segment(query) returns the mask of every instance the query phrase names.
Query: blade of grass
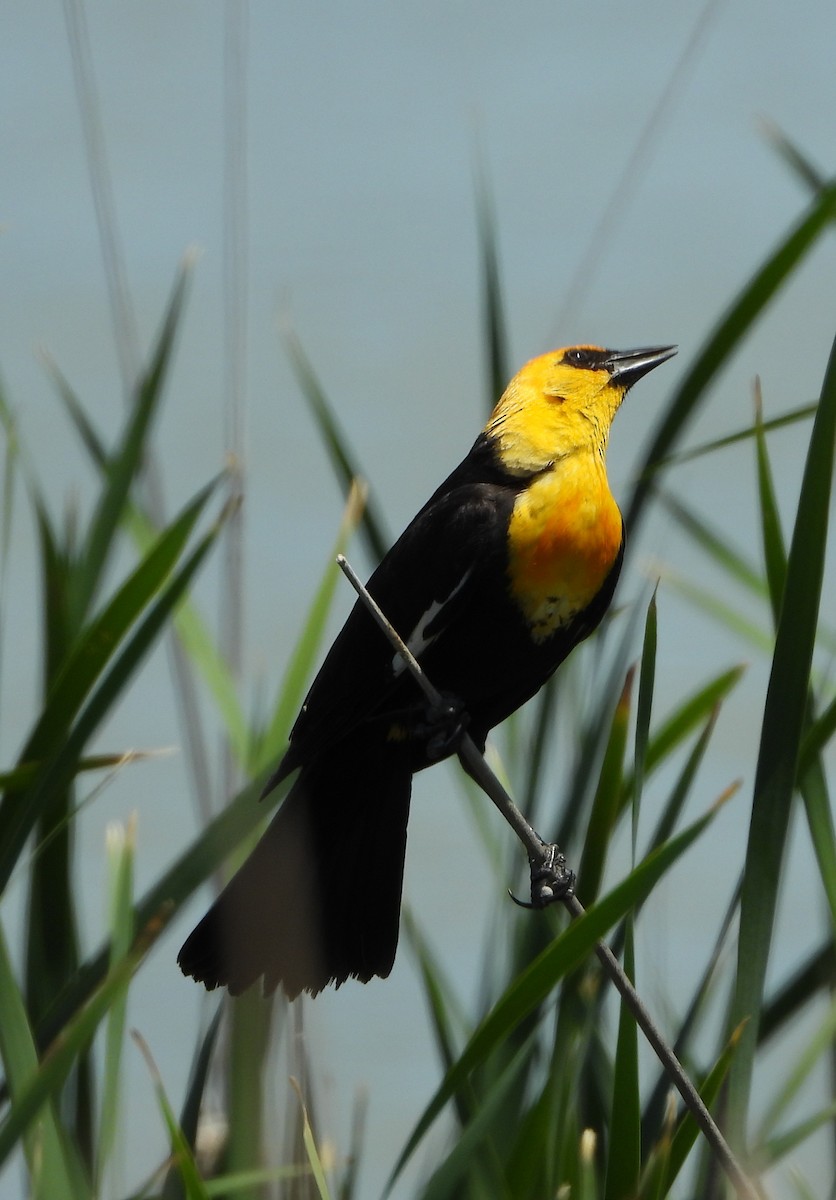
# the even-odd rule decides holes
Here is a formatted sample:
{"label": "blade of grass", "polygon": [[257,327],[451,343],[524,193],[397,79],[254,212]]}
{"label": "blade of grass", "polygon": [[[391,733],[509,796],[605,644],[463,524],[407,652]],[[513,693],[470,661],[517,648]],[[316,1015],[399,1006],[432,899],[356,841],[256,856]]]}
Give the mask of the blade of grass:
{"label": "blade of grass", "polygon": [[659,497],[666,510],[676,521],[679,526],[713,562],[754,595],[763,598],[767,595],[763,578],[758,568],[735,550],[727,538],[711,527],[688,507],[675,497],[663,491]]}
{"label": "blade of grass", "polygon": [[[709,719],[720,703],[738,683],[745,670],[745,666],[739,665],[720,673],[687,699],[668,717],[662,722],[650,738],[647,749],[645,763],[646,778],[658,767],[667,762],[671,755],[698,727]],[[631,796],[634,784],[632,773],[625,776],[623,791],[625,801]]]}
{"label": "blade of grass", "polygon": [[830,184],[819,192],[803,215],[740,291],[705,342],[668,405],[638,469],[636,482],[627,510],[626,525],[635,536],[663,460],[669,455],[699,405],[704,401],[708,388],[763,311],[811,250],[836,215],[836,185]]}
{"label": "blade of grass", "polygon": [[[637,1193],[641,1169],[641,1113],[638,1058],[638,1031],[635,1020],[623,1003],[620,1010],[614,1069],[611,1116],[609,1127],[606,1181],[604,1194],[605,1200],[626,1200]],[[632,918],[629,914],[625,922],[626,932],[624,959],[624,970],[635,986],[635,967]]]}
{"label": "blade of grass", "polygon": [[[136,619],[173,570],[218,481],[213,481],[195,497],[165,531],[77,641],[51,686],[42,712],[21,753],[21,765],[43,758],[65,734],[68,725]],[[0,809],[0,831],[4,820],[3,805]]]}
{"label": "blade of grass", "polygon": [[23,1138],[33,1196],[46,1195],[44,1180],[59,1194],[71,1200],[83,1200],[91,1194],[83,1185],[81,1169],[68,1140],[64,1137],[48,1094],[36,1106],[26,1102],[39,1071],[37,1052],[28,1022],[24,1000],[14,976],[3,931],[0,926],[0,993],[3,997],[3,1018],[0,1022],[0,1048],[12,1103],[6,1118],[0,1125],[0,1165]]}
{"label": "blade of grass", "polygon": [[[116,1143],[120,1104],[120,1092],[122,1073],[122,1056],[127,1008],[128,986],[127,981],[122,992],[116,997],[108,1015],[105,1042],[102,1094],[98,1137],[96,1143],[95,1182],[97,1192],[101,1193],[108,1163]],[[110,882],[110,906],[111,970],[128,954],[134,936],[132,902],[136,818],[132,817],[127,827],[111,826],[107,832],[107,852]]]}
{"label": "blade of grass", "polygon": [[[465,1184],[484,1151],[484,1142],[493,1140],[497,1119],[505,1121],[504,1107],[507,1096],[514,1089],[536,1046],[535,1038],[529,1036],[494,1083],[475,1114],[458,1137],[455,1146],[432,1176],[422,1192],[421,1200],[459,1200]],[[490,1194],[500,1200],[510,1200],[513,1195],[509,1181],[497,1174],[493,1179],[493,1190]]]}
{"label": "blade of grass", "polygon": [[50,796],[72,778],[83,748],[128,682],[136,669],[162,631],[212,546],[223,523],[223,513],[167,585],[90,696],[70,732],[51,754],[38,781],[23,802],[19,796],[6,796],[0,813],[0,891],[5,886],[28,836]]}
{"label": "blade of grass", "polygon": [[[188,659],[199,671],[215,703],[231,745],[242,764],[248,762],[250,732],[241,706],[235,681],[208,627],[191,599],[187,598],[176,612],[174,622],[177,634]],[[95,465],[102,471],[107,470],[107,458],[104,446],[71,387],[54,364],[50,364],[51,374],[83,443]],[[138,503],[128,500],[124,516],[125,526],[141,552],[145,554],[158,536],[159,532],[147,510]],[[225,480],[225,474],[221,474],[216,483]],[[196,774],[201,769],[192,764]]]}
{"label": "blade of grass", "polygon": [[[223,1014],[223,1007],[219,1005],[201,1042],[193,1062],[185,1097],[180,1115],[179,1126],[193,1155],[195,1154],[199,1119],[213,1054],[215,1048]],[[167,1172],[161,1195],[161,1200],[181,1200],[184,1195],[182,1177],[173,1163]]]}
{"label": "blade of grass", "polygon": [[330,1200],[330,1193],[328,1188],[322,1163],[313,1133],[306,1106],[299,1083],[296,1079],[291,1078],[291,1083],[298,1096],[303,1124],[303,1139],[313,1179],[315,1183],[321,1200]]}
{"label": "blade of grass", "polygon": [[[666,467],[678,465],[685,463],[751,439],[755,436],[756,430],[753,425],[702,445],[673,454],[664,459],[659,465]],[[817,404],[808,404],[788,411],[763,423],[764,432],[769,433],[814,417]]]}
{"label": "blade of grass", "polygon": [[509,363],[508,344],[499,265],[498,238],[494,205],[485,167],[481,154],[476,155],[475,182],[477,231],[482,279],[481,295],[484,347],[488,393],[488,413],[492,410],[500,398],[511,375]]}
{"label": "blade of grass", "polygon": [[829,360],[807,456],[789,558],[788,569],[765,708],[753,796],[752,814],[742,891],[737,984],[730,1018],[734,1026],[749,1018],[729,1079],[729,1123],[733,1144],[743,1145],[757,1042],[757,1015],[761,1010],[779,883],[806,709],[822,582],[836,435],[836,344]]}
{"label": "blade of grass", "polygon": [[789,1071],[783,1082],[775,1087],[772,1098],[759,1122],[757,1141],[762,1143],[773,1137],[776,1128],[812,1072],[819,1067],[836,1036],[836,1001],[834,1001],[804,1048],[794,1058]]}
{"label": "blade of grass", "polygon": [[[12,997],[18,993],[16,987],[2,990],[11,1003],[9,1009],[4,1008],[3,1037],[14,1038],[15,1052],[21,1057],[5,1063],[14,1102],[0,1126],[0,1167],[5,1162],[37,1115],[62,1086],[79,1055],[89,1044],[98,1026],[121,994],[164,925],[164,909],[159,909],[143,927],[131,951],[89,996],[73,1017],[62,1026],[61,1035],[51,1046],[38,1066],[36,1048],[26,1027],[14,1018]],[[4,985],[14,981],[6,968],[8,962],[4,944],[0,949],[0,968],[4,973]],[[20,1077],[20,1058],[30,1064],[30,1070],[24,1079]],[[73,1184],[65,1194],[69,1196],[81,1195]],[[18,1073],[18,1084],[13,1083],[11,1067]]]}
{"label": "blade of grass", "polygon": [[598,895],[606,861],[606,856],[619,811],[619,803],[624,781],[624,759],[627,742],[635,668],[631,668],[627,674],[621,696],[614,712],[607,746],[591,811],[578,872],[579,890],[584,903],[587,908]]}
{"label": "blade of grass", "polygon": [[[364,475],[334,417],[332,408],[297,335],[289,328],[284,330],[284,340],[287,352],[301,390],[314,417],[335,473],[340,482],[347,499],[356,480],[363,479]],[[365,504],[361,528],[370,557],[375,564],[383,558],[392,541],[382,517],[377,511],[374,501],[370,499]]]}
{"label": "blade of grass", "polygon": [[185,264],[179,271],[150,363],[139,384],[122,441],[107,465],[107,484],[101,494],[89,531],[80,569],[76,599],[78,614],[86,613],[97,591],[114,542],[114,536],[123,518],[130,489],[141,466],[152,419],[158,409],[170,364],[184,301],[188,272]]}
{"label": "blade of grass", "polygon": [[171,1154],[176,1168],[179,1172],[188,1200],[208,1200],[209,1195],[202,1180],[189,1144],[178,1123],[167,1096],[160,1073],[154,1061],[147,1044],[137,1030],[132,1030],[132,1036],[144,1058],[153,1082],[157,1102],[167,1130],[171,1147]]}
{"label": "blade of grass", "polygon": [[714,815],[712,810],[676,838],[647,858],[619,885],[568,926],[512,983],[490,1013],[475,1031],[453,1069],[447,1074],[419,1120],[398,1160],[387,1184],[387,1195],[426,1132],[446,1103],[470,1072],[482,1063],[491,1051],[501,1044],[525,1017],[545,1000],[558,981],[593,951],[597,943],[627,912],[644,898],[663,875],[703,831]]}

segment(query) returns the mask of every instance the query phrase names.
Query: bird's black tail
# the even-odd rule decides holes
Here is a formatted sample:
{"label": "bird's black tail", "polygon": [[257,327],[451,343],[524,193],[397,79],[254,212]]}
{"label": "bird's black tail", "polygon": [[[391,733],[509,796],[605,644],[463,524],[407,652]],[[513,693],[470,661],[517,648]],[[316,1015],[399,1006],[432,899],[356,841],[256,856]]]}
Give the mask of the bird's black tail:
{"label": "bird's black tail", "polygon": [[281,984],[290,998],[305,990],[316,993],[330,983],[341,984],[351,975],[365,982],[375,975],[387,976],[392,968],[397,944],[411,778],[408,758],[400,745],[354,737],[352,743],[320,757],[313,767],[304,768],[258,845],[184,944],[177,959],[182,970],[210,988],[226,985],[233,995],[242,992],[263,975],[265,993]]}

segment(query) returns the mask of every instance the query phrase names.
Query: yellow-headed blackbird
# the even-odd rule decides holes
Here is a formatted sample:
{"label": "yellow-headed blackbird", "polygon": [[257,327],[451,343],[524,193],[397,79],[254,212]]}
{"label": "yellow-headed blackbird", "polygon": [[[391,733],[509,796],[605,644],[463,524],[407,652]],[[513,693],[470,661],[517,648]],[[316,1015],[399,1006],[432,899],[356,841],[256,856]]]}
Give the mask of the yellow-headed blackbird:
{"label": "yellow-headed blackbird", "polygon": [[[624,535],[621,515],[608,487],[605,454],[611,422],[626,392],[640,377],[675,354],[672,346],[622,352],[581,346],[550,352],[527,363],[511,382],[467,456],[429,499],[374,572],[367,587],[481,749],[490,730],[537,692],[573,648],[596,628],[611,600],[623,558]],[[291,733],[289,747],[267,790],[298,769],[298,777],[257,847],[186,941],[178,957],[182,970],[211,988],[221,985],[238,994],[263,976],[267,993],[281,983],[288,996],[390,972],[396,952],[412,774],[455,750],[455,728],[439,727],[411,676],[359,600],[323,662]]]}

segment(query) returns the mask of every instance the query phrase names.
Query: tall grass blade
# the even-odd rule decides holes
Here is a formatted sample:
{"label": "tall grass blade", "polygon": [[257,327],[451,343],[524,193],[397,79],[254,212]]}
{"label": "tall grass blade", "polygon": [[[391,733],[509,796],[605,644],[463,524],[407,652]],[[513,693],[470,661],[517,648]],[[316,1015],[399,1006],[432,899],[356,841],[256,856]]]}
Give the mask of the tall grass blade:
{"label": "tall grass blade", "polygon": [[[100,1119],[96,1148],[95,1179],[97,1192],[102,1193],[106,1170],[116,1143],[120,1112],[123,1044],[126,1019],[128,986],[127,981],[121,995],[117,996],[108,1016],[105,1043]],[[133,861],[135,842],[136,821],[133,817],[127,827],[111,826],[107,832],[107,851],[110,881],[110,912],[111,966],[112,970],[128,954],[134,936],[132,903],[133,887]]]}
{"label": "tall grass blade", "polygon": [[190,1146],[178,1123],[166,1093],[160,1073],[152,1057],[146,1042],[137,1031],[133,1030],[132,1035],[144,1058],[153,1081],[156,1098],[170,1140],[171,1154],[175,1168],[179,1171],[186,1197],[190,1200],[209,1200],[209,1194],[199,1172]]}
{"label": "tall grass blade", "polygon": [[757,1016],[761,1008],[789,817],[805,715],[822,582],[836,435],[836,349],[834,345],[824,380],[820,404],[811,436],[789,556],[787,576],[762,727],[742,892],[737,983],[731,1017],[734,1027],[748,1019],[730,1076],[729,1119],[733,1145],[743,1145],[757,1042]]}
{"label": "tall grass blade", "polygon": [[220,521],[204,537],[167,585],[93,691],[67,736],[50,749],[50,755],[31,793],[22,798],[17,794],[5,797],[0,812],[0,891],[5,885],[28,836],[51,797],[74,776],[76,764],[86,743],[110,711],[116,698],[124,689],[142,660],[165,627],[211,547],[221,527]]}
{"label": "tall grass blade", "polygon": [[592,806],[581,858],[577,873],[579,882],[578,894],[587,908],[597,898],[603,876],[607,853],[619,812],[624,779],[624,759],[627,743],[635,668],[631,668],[627,675],[624,686],[613,716],[610,733]]}
{"label": "tall grass blade", "polygon": [[81,561],[77,599],[79,617],[86,613],[97,591],[114,542],[114,537],[123,518],[131,487],[142,465],[151,422],[158,409],[170,364],[184,300],[187,272],[184,267],[179,272],[150,363],[140,382],[121,443],[108,461],[107,482],[96,508]]}
{"label": "tall grass blade", "polygon": [[[504,1069],[483,1100],[478,1110],[458,1138],[455,1146],[421,1192],[421,1200],[460,1200],[464,1185],[474,1175],[474,1165],[482,1160],[484,1155],[484,1143],[492,1139],[499,1121],[505,1123],[504,1107],[506,1099],[516,1086],[535,1048],[535,1038],[529,1036]],[[492,1190],[489,1194],[499,1200],[512,1200],[514,1193],[511,1181],[504,1178],[501,1173],[492,1176]]]}
{"label": "tall grass blade", "polygon": [[[756,436],[756,429],[754,425],[695,447],[672,454],[663,460],[659,465],[666,467],[683,464],[708,455],[712,455],[718,451],[751,439]],[[764,433],[769,433],[812,418],[816,413],[817,404],[807,404],[788,411],[776,417],[771,418],[763,422],[762,427]]]}
{"label": "tall grass blade", "polygon": [[[29,1033],[11,1013],[22,1011],[12,1003],[12,996],[19,995],[16,988],[3,991],[10,1001],[8,1012],[4,1007],[3,1035],[12,1039],[16,1054],[23,1056],[32,1065],[27,1075],[20,1075],[20,1058],[4,1060],[14,1103],[0,1125],[0,1166],[4,1163],[39,1113],[59,1091],[82,1051],[88,1046],[97,1028],[113,1005],[119,998],[153,942],[162,930],[164,909],[159,909],[143,928],[130,952],[91,993],[72,1019],[63,1024],[60,1034],[38,1065],[36,1048]],[[73,1187],[65,1194],[72,1196],[80,1194]],[[18,1073],[17,1082],[12,1079],[12,1070]],[[0,960],[0,969],[6,970]],[[6,982],[12,977],[7,973]]]}
{"label": "tall grass blade", "polygon": [[481,293],[486,373],[488,389],[487,410],[491,411],[501,397],[511,376],[510,361],[499,265],[498,238],[493,200],[484,165],[480,158],[477,163],[475,188],[476,200],[477,230],[482,277]]}
{"label": "tall grass blade", "polygon": [[[245,764],[250,753],[250,734],[240,702],[234,678],[205,622],[192,601],[187,597],[177,611],[174,622],[176,631],[188,661],[199,671],[221,717],[227,737],[240,763]],[[107,470],[107,458],[104,445],[68,383],[52,364],[52,375],[80,437],[92,460],[101,472]],[[128,499],[123,522],[143,555],[158,537],[158,530],[147,510],[138,501]],[[195,747],[191,757],[191,765],[196,778],[205,777],[205,755]],[[192,689],[182,671],[178,678],[183,697],[190,696]],[[199,736],[197,722],[192,722],[192,736]],[[218,484],[225,478],[223,474],[217,478]],[[205,793],[206,787],[202,784],[201,791]]]}
{"label": "tall grass blade", "polygon": [[0,1022],[0,1048],[12,1106],[0,1126],[0,1166],[23,1138],[33,1197],[49,1197],[49,1189],[55,1188],[52,1194],[64,1196],[69,1200],[83,1200],[91,1194],[84,1184],[80,1165],[60,1126],[48,1091],[34,1103],[30,1099],[39,1071],[37,1050],[32,1038],[23,997],[14,976],[4,935],[0,927],[0,994],[3,998],[3,1016]]}
{"label": "tall grass blade", "polygon": [[[224,1010],[223,1006],[219,1005],[199,1046],[193,1062],[185,1097],[179,1119],[179,1126],[192,1153],[196,1153],[199,1119],[209,1073]],[[173,1164],[167,1173],[162,1190],[161,1200],[183,1200],[184,1195],[182,1177]]]}
{"label": "tall grass blade", "polygon": [[[302,392],[315,419],[335,473],[347,498],[355,481],[365,477],[348,444],[346,437],[339,428],[330,403],[298,338],[292,330],[285,330],[284,337],[286,348]],[[373,499],[368,499],[365,505],[361,528],[371,560],[376,564],[383,558],[392,542],[391,537]]]}
{"label": "tall grass blade", "polygon": [[[612,1106],[608,1131],[608,1149],[604,1200],[627,1200],[637,1194],[641,1169],[641,1108],[639,1086],[638,1031],[634,1017],[622,1002],[620,1008],[612,1093]],[[628,916],[626,923],[626,935],[623,968],[631,981],[635,984],[635,967],[632,917]]]}
{"label": "tall grass blade", "polygon": [[639,525],[663,461],[670,453],[699,405],[704,402],[708,388],[763,311],[810,251],[836,215],[836,184],[829,184],[815,197],[808,209],[739,293],[709,336],[668,405],[639,468],[636,483],[627,509],[626,526],[635,533]]}
{"label": "tall grass blade", "polygon": [[387,1185],[387,1195],[409,1159],[440,1111],[471,1071],[481,1065],[492,1051],[503,1044],[524,1019],[543,1002],[561,978],[574,969],[592,952],[598,940],[632,908],[643,900],[657,882],[699,836],[714,816],[710,811],[676,838],[655,852],[631,872],[627,878],[565,929],[511,984],[492,1010],[475,1031],[453,1069],[447,1074],[419,1120],[398,1160]]}

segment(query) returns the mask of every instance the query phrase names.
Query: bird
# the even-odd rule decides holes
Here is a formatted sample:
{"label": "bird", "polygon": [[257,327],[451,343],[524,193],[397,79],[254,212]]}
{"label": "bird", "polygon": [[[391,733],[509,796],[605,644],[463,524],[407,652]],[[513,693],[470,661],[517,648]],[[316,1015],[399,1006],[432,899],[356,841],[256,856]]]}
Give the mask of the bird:
{"label": "bird", "polygon": [[281,986],[289,999],[355,978],[363,982],[390,975],[397,949],[412,776],[454,752],[464,728],[482,751],[490,731],[535,694],[579,643],[596,629],[612,600],[624,554],[624,524],[607,480],[606,453],[612,421],[627,392],[639,379],[677,353],[672,345],[622,351],[581,344],[534,357],[513,377],[467,455],[426,502],[372,573],[367,588],[445,700],[435,712],[359,599],[323,661],[291,730],[287,750],[262,794],[297,773],[265,834],[186,940],[177,959],[183,972],[211,989],[223,985],[235,996],[261,980],[265,996]]}

